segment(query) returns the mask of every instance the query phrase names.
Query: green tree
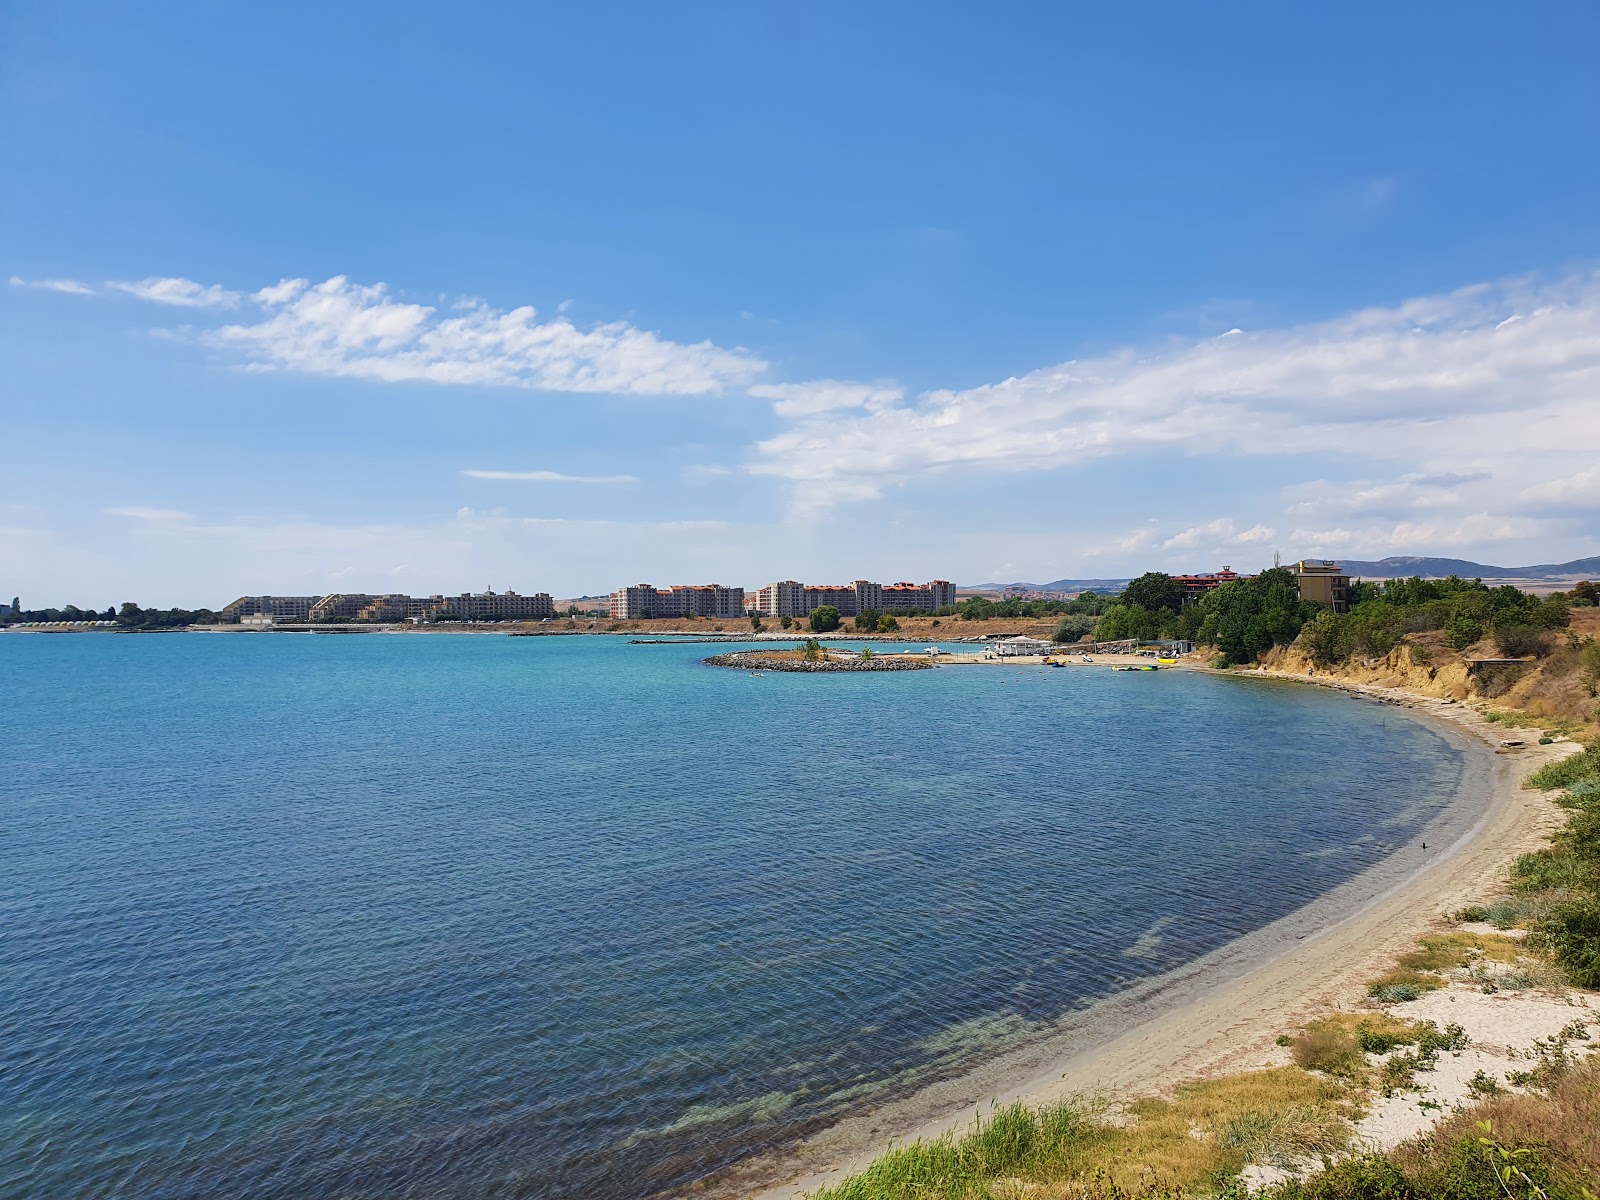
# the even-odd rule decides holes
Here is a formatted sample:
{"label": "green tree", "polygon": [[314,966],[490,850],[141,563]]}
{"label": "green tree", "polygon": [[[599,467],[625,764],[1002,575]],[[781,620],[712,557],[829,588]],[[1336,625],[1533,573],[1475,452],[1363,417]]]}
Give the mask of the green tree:
{"label": "green tree", "polygon": [[780,625],[782,629],[787,630],[793,626],[793,619],[788,615],[783,615],[780,619]]}
{"label": "green tree", "polygon": [[899,628],[898,620],[895,616],[888,614],[884,614],[876,621],[876,630],[880,633],[889,633],[896,632]]}
{"label": "green tree", "polygon": [[764,629],[760,613],[752,611],[748,615],[751,628],[753,632],[762,632]]}
{"label": "green tree", "polygon": [[1446,640],[1451,648],[1458,651],[1466,650],[1484,637],[1484,628],[1482,622],[1467,614],[1461,613],[1452,617],[1445,626]]}
{"label": "green tree", "polygon": [[1129,606],[1137,606],[1151,612],[1164,611],[1177,612],[1184,604],[1184,588],[1169,575],[1161,572],[1148,572],[1129,583],[1122,594],[1122,604]]}
{"label": "green tree", "polygon": [[808,638],[801,647],[801,658],[807,662],[821,662],[826,660],[826,654],[819,642],[814,638]]}
{"label": "green tree", "polygon": [[1204,615],[1196,639],[1219,647],[1224,665],[1251,662],[1273,646],[1291,643],[1318,606],[1300,601],[1297,576],[1287,568],[1272,568],[1252,578],[1234,580],[1217,587],[1196,602]]}
{"label": "green tree", "polygon": [[829,632],[837,629],[840,624],[840,615],[836,607],[829,605],[824,605],[813,609],[809,615],[809,626],[812,632],[817,633]]}
{"label": "green tree", "polygon": [[1095,620],[1089,616],[1064,615],[1057,624],[1052,634],[1052,641],[1059,643],[1076,643],[1086,635],[1092,633],[1095,627]]}
{"label": "green tree", "polygon": [[857,630],[871,631],[877,628],[879,615],[875,610],[866,609],[856,615],[854,619],[854,625]]}
{"label": "green tree", "polygon": [[1094,626],[1094,637],[1096,641],[1116,641],[1128,639],[1150,640],[1159,636],[1164,613],[1151,611],[1138,604],[1118,604],[1107,609]]}
{"label": "green tree", "polygon": [[1315,615],[1301,630],[1300,640],[1308,654],[1317,665],[1332,666],[1348,658],[1353,644],[1348,617],[1330,610],[1324,610]]}

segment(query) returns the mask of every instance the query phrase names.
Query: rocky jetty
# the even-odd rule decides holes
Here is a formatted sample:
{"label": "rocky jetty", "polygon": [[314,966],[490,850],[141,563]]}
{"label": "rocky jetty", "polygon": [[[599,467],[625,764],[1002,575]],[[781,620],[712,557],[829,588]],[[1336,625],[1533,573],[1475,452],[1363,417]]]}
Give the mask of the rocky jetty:
{"label": "rocky jetty", "polygon": [[934,664],[923,657],[875,655],[867,660],[857,657],[831,657],[818,661],[807,661],[794,651],[755,651],[734,652],[710,657],[703,661],[715,666],[749,670],[783,672],[848,672],[897,671],[930,669]]}

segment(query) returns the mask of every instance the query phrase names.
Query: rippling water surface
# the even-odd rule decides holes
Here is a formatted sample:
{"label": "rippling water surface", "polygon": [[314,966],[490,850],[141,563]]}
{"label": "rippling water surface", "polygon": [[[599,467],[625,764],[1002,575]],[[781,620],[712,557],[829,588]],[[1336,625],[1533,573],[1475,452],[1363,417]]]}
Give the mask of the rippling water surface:
{"label": "rippling water surface", "polygon": [[6,716],[0,727],[0,1196],[24,1198],[638,1197],[677,1185],[964,1064],[1125,983],[1167,969],[1286,913],[1376,860],[1436,812],[1459,778],[1457,754],[1428,729],[1336,694],[1181,673],[973,668],[879,675],[751,675],[702,666],[705,645],[626,646],[620,639],[463,636],[36,636],[0,635]]}

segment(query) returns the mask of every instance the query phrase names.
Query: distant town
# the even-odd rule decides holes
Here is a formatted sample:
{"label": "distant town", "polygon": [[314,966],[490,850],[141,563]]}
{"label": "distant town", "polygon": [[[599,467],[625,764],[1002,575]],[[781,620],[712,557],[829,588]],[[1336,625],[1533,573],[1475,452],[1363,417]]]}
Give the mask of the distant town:
{"label": "distant town", "polygon": [[[819,610],[830,609],[840,618],[954,615],[958,610],[958,587],[949,580],[883,583],[862,579],[836,584],[804,583],[788,578],[752,588],[714,583],[658,586],[643,582],[622,587],[605,597],[581,597],[560,607],[549,592],[486,591],[421,597],[398,593],[334,593],[323,595],[252,595],[239,597],[217,610],[142,610],[131,604],[101,612],[71,608],[30,613],[18,599],[0,607],[0,620],[9,625],[43,625],[175,627],[194,623],[263,628],[342,624],[380,625],[550,621],[560,616],[604,616],[618,622],[695,618],[804,620]],[[1303,560],[1293,566],[1302,597],[1343,613],[1348,608],[1348,578],[1335,561]],[[1231,581],[1254,579],[1225,566],[1217,572],[1169,576],[1187,602]],[[1030,607],[1052,610],[1081,594],[1096,594],[1093,588],[1058,596],[1025,598]],[[993,594],[1002,602],[1024,600],[1007,588]],[[1120,593],[1118,587],[1101,590],[1100,595]],[[969,591],[969,599],[987,594]]]}

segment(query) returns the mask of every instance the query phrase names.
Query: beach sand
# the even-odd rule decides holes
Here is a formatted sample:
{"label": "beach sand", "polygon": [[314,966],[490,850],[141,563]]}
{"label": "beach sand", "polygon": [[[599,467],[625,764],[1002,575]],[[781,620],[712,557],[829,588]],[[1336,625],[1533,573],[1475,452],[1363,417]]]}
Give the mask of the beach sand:
{"label": "beach sand", "polygon": [[[1390,689],[1253,671],[1241,686],[1285,686],[1270,679],[1330,686],[1391,704],[1406,716],[1430,722],[1465,753],[1462,781],[1455,800],[1407,846],[1302,909],[1219,950],[1065,1019],[1057,1029],[972,1071],[828,1128],[778,1156],[757,1158],[694,1190],[696,1195],[793,1200],[859,1170],[891,1143],[967,1128],[977,1110],[1018,1100],[1036,1105],[1084,1093],[1123,1099],[1165,1092],[1184,1082],[1279,1064],[1286,1060],[1275,1040],[1321,1014],[1360,1003],[1367,980],[1381,973],[1450,912],[1494,895],[1515,857],[1544,845],[1564,814],[1546,795],[1522,788],[1532,770],[1577,748],[1571,741],[1538,747],[1536,739],[1487,721],[1472,708]],[[1513,749],[1501,743],[1521,736],[1531,744]]]}

